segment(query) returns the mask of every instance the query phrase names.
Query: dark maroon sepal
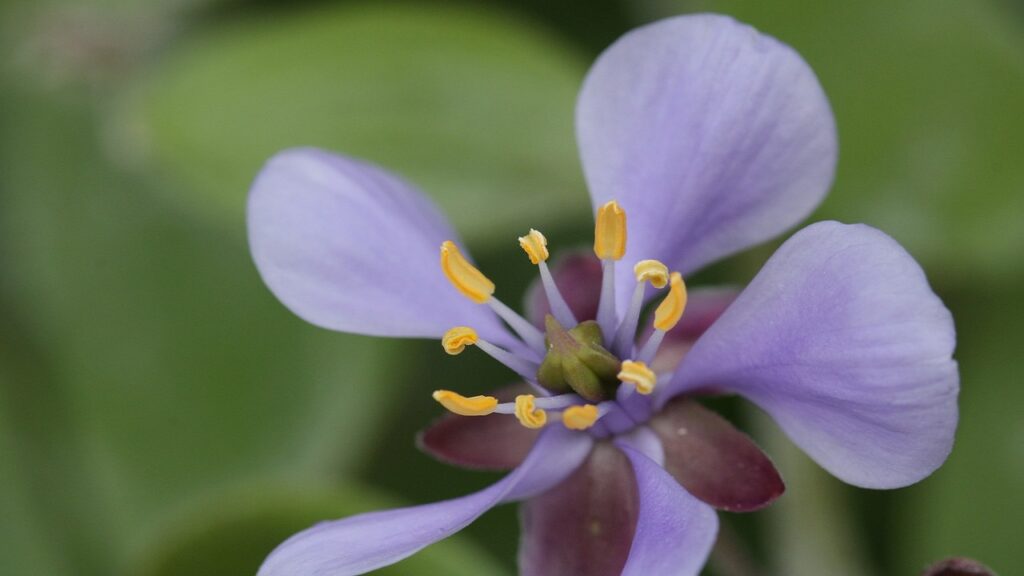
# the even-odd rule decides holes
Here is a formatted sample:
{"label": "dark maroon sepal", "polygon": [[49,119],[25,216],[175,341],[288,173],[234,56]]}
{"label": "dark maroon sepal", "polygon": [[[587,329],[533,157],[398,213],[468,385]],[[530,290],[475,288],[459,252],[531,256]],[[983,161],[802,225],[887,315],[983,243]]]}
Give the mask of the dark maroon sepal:
{"label": "dark maroon sepal", "polygon": [[619,576],[629,556],[638,516],[638,500],[635,476],[626,455],[607,442],[598,442],[587,461],[558,486],[523,503],[520,509],[522,531],[519,558],[520,575],[526,576],[575,575],[600,576]]}
{"label": "dark maroon sepal", "polygon": [[[515,468],[524,460],[539,435],[539,430],[529,429],[520,425],[517,419],[509,415],[495,414],[484,416],[460,416],[449,413],[441,417],[417,435],[416,442],[421,450],[443,462],[470,469],[503,471]],[[529,387],[523,384],[500,389],[494,395],[502,401],[511,401],[517,394],[530,392]]]}
{"label": "dark maroon sepal", "polygon": [[921,576],[996,576],[996,573],[982,564],[974,560],[966,558],[952,558],[939,562],[926,569]]}
{"label": "dark maroon sepal", "polygon": [[689,398],[679,398],[669,403],[649,424],[662,441],[665,453],[665,468],[688,492],[717,509],[736,512],[752,511],[765,507],[781,495],[785,489],[782,479],[771,461],[749,437],[719,415]]}

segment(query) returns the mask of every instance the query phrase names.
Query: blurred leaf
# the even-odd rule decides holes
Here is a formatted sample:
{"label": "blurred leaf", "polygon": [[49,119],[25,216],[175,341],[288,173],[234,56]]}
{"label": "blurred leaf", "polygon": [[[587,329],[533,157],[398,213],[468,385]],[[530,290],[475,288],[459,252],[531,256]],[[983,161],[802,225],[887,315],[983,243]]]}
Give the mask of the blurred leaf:
{"label": "blurred leaf", "polygon": [[288,146],[313,145],[368,159],[405,175],[437,198],[467,239],[512,238],[530,227],[553,223],[563,215],[583,216],[587,211],[573,137],[573,108],[584,65],[560,44],[524,24],[482,11],[386,4],[360,7],[317,6],[311,11],[243,21],[210,30],[169,54],[156,71],[144,78],[119,118],[120,150],[136,153],[187,186],[173,189],[177,199],[240,230],[247,187],[267,157]]}
{"label": "blurred leaf", "polygon": [[893,550],[899,563],[893,573],[915,573],[926,564],[950,556],[975,557],[1002,575],[1024,574],[1024,556],[1020,549],[1020,522],[1024,515],[1024,420],[1020,413],[1024,402],[1024,385],[1018,364],[1024,344],[1024,293],[1018,287],[1000,290],[987,289],[961,293],[948,300],[957,322],[959,344],[956,355],[961,369],[960,422],[953,452],[946,464],[930,478],[909,490],[898,500],[899,522],[894,528]]}
{"label": "blurred leaf", "polygon": [[865,544],[858,536],[848,496],[852,489],[829,474],[792,443],[767,414],[748,408],[757,440],[776,463],[786,482],[786,492],[778,502],[763,512],[768,525],[766,549],[770,551],[774,572],[788,576],[814,576],[824,574],[832,576],[866,576],[878,572],[869,568],[871,563],[866,553]]}
{"label": "blurred leaf", "polygon": [[78,435],[74,434],[73,411],[66,390],[55,379],[49,357],[36,340],[37,335],[23,321],[22,314],[7,301],[7,284],[0,281],[0,511],[0,541],[5,543],[4,553],[0,555],[0,575],[68,574],[72,565],[78,574],[100,574],[107,571],[112,543],[100,537],[105,519],[88,493],[95,479],[87,476]]}
{"label": "blurred leaf", "polygon": [[[25,329],[43,345],[52,386],[30,381],[6,382],[21,400],[14,408],[32,416],[11,421],[18,438],[48,433],[39,451],[25,451],[22,463],[28,476],[51,478],[55,471],[73,470],[59,484],[61,497],[38,498],[32,514],[85,543],[102,534],[116,556],[147,526],[181,501],[240,478],[285,478],[307,480],[352,469],[376,435],[387,398],[397,390],[385,358],[396,351],[383,341],[330,333],[307,326],[277,303],[262,284],[239,237],[195,223],[148,192],[145,183],[124,177],[103,164],[91,120],[91,103],[69,96],[59,101],[17,88],[3,91],[4,110],[11,110],[0,137],[0,252],[4,270],[3,287],[24,320]],[[68,501],[89,503],[90,514],[63,508]]]}
{"label": "blurred leaf", "polygon": [[14,404],[8,396],[17,377],[12,374],[10,358],[4,357],[0,362],[0,508],[3,512],[3,517],[0,521],[0,539],[4,544],[4,553],[0,555],[0,574],[28,574],[32,573],[53,574],[68,573],[69,566],[60,552],[52,544],[56,539],[48,532],[34,505],[32,479],[23,465],[23,448],[19,444],[25,439],[13,428],[11,415],[15,412]]}
{"label": "blurred leaf", "polygon": [[[375,493],[349,485],[340,490],[280,488],[245,489],[196,506],[167,527],[141,552],[138,564],[125,573],[133,576],[252,576],[271,550],[291,535],[316,523],[367,511],[393,507],[397,504]],[[430,574],[487,576],[505,573],[491,558],[479,551],[465,537],[455,536],[431,546],[403,561],[373,573],[394,576],[417,576]]]}
{"label": "blurred leaf", "polygon": [[680,1],[661,1],[662,12],[711,10],[732,15],[795,47],[819,76],[837,115],[841,147],[837,183],[818,216],[872,224],[895,236],[921,261],[932,276],[947,275],[961,281],[1024,276],[1024,262],[1018,254],[1024,243],[1024,226],[1019,225],[1024,209],[1024,163],[1020,162],[1020,150],[1024,150],[1024,115],[1019,112],[1024,93],[1024,22],[1008,13],[1005,6],[992,1],[918,0],[823,3],[810,0],[761,0]]}

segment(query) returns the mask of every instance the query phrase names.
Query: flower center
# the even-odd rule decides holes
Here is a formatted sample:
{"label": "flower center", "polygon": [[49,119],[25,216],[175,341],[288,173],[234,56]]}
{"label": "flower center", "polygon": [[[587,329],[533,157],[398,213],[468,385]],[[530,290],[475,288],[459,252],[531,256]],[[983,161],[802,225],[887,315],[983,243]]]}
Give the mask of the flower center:
{"label": "flower center", "polygon": [[[562,296],[547,265],[549,254],[546,237],[535,229],[518,239],[521,247],[538,270],[552,312],[545,317],[544,332],[494,297],[495,285],[463,256],[457,245],[448,240],[441,245],[441,268],[455,289],[474,302],[490,306],[518,336],[520,347],[506,348],[480,338],[472,327],[459,326],[448,331],[441,340],[446,353],[456,355],[474,345],[517,373],[535,389],[536,393],[519,395],[514,402],[500,403],[492,396],[465,397],[449,390],[437,390],[433,397],[447,409],[461,416],[514,415],[524,427],[540,428],[557,419],[570,430],[589,430],[598,435],[619,434],[649,419],[652,404],[646,396],[654,391],[658,376],[648,367],[664,337],[679,321],[685,309],[687,297],[682,277],[657,260],[642,260],[633,267],[636,284],[628,309],[620,316],[615,307],[615,264],[624,257],[626,246],[626,213],[614,200],[598,208],[595,224],[594,253],[601,259],[603,276],[597,319],[579,322]],[[670,289],[655,311],[652,334],[642,346],[635,342],[647,284],[656,289]]]}
{"label": "flower center", "polygon": [[620,360],[605,348],[598,322],[587,321],[567,330],[550,314],[546,316],[547,353],[538,370],[537,379],[540,385],[553,392],[567,392],[571,390],[587,401],[598,402],[613,397],[619,383],[617,376],[621,364]]}

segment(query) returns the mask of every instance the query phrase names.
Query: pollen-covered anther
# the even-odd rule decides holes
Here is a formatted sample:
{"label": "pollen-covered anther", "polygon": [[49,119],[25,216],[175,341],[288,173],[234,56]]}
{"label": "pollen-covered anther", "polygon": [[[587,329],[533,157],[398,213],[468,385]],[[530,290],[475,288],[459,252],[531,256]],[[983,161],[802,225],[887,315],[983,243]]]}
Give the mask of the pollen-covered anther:
{"label": "pollen-covered anther", "polygon": [[639,361],[626,360],[621,363],[621,369],[617,376],[620,381],[634,385],[638,393],[647,395],[653,392],[657,378],[655,373],[643,362]]}
{"label": "pollen-covered anther", "polygon": [[634,272],[637,283],[649,282],[654,288],[659,289],[664,288],[669,282],[669,272],[667,266],[658,260],[649,259],[639,261],[634,267]]}
{"label": "pollen-covered anther", "polygon": [[603,205],[598,209],[595,221],[595,228],[594,251],[598,258],[605,260],[618,260],[623,257],[626,249],[627,232],[626,221],[626,214],[617,202],[613,200]]}
{"label": "pollen-covered anther", "polygon": [[547,422],[547,415],[546,411],[535,406],[535,396],[528,394],[516,396],[515,403],[515,409],[514,413],[516,417],[523,426],[527,428],[535,429],[543,427]]}
{"label": "pollen-covered anther", "polygon": [[597,406],[591,404],[568,407],[562,414],[562,422],[566,428],[574,430],[584,430],[588,429],[594,425],[600,416]]}
{"label": "pollen-covered anther", "polygon": [[433,393],[433,398],[448,410],[456,414],[464,416],[483,416],[488,415],[494,412],[498,405],[498,401],[496,397],[482,395],[470,397],[466,397],[454,392],[447,390],[438,390]]}
{"label": "pollen-covered anther", "polygon": [[450,355],[458,355],[468,346],[477,344],[478,338],[476,331],[469,327],[459,326],[451,329],[446,332],[442,338],[442,345],[446,353]]}
{"label": "pollen-covered anther", "polygon": [[520,245],[528,256],[532,264],[536,265],[546,261],[549,257],[549,252],[547,248],[547,241],[544,235],[535,229],[531,229],[527,235],[518,238]]}
{"label": "pollen-covered anther", "polygon": [[455,288],[468,298],[477,303],[483,303],[488,301],[496,290],[493,282],[466,260],[459,250],[458,246],[451,241],[445,241],[441,246],[441,266],[445,275]]}
{"label": "pollen-covered anther", "polygon": [[685,309],[687,301],[687,293],[686,288],[680,273],[672,272],[670,280],[670,289],[669,293],[664,300],[660,303],[655,312],[654,327],[659,330],[666,332],[674,328],[681,318]]}

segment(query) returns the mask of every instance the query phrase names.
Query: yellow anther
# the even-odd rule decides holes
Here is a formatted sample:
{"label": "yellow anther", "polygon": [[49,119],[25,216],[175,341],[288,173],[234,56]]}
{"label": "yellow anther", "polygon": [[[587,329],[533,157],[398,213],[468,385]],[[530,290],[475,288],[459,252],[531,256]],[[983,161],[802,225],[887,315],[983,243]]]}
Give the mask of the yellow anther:
{"label": "yellow anther", "polygon": [[536,408],[535,403],[535,396],[528,394],[516,396],[515,403],[515,416],[524,427],[535,429],[543,427],[547,421],[547,414],[544,410]]}
{"label": "yellow anther", "polygon": [[532,264],[536,265],[547,260],[550,256],[547,247],[547,241],[543,234],[535,229],[531,229],[527,235],[518,239],[521,246],[528,256]]}
{"label": "yellow anther", "polygon": [[495,291],[495,285],[476,268],[465,259],[456,245],[450,241],[445,241],[441,247],[441,266],[446,276],[453,285],[457,289],[464,295],[477,303],[485,303]]}
{"label": "yellow anther", "polygon": [[669,272],[667,266],[658,260],[641,260],[634,267],[635,276],[638,283],[645,282],[649,282],[655,288],[660,289],[665,287],[669,281]]}
{"label": "yellow anther", "polygon": [[621,365],[621,369],[617,376],[619,380],[625,383],[630,383],[635,386],[638,393],[646,395],[650,394],[653,390],[657,381],[656,374],[643,362],[638,361],[624,360]]}
{"label": "yellow anther", "polygon": [[580,406],[572,406],[566,409],[562,414],[562,421],[566,428],[577,430],[585,430],[593,426],[599,416],[599,412],[597,406],[588,404]]}
{"label": "yellow anther", "polygon": [[595,229],[594,252],[601,259],[620,260],[625,253],[627,236],[626,215],[616,201],[610,201],[599,208],[595,221]]}
{"label": "yellow anther", "polygon": [[672,329],[678,322],[682,316],[686,306],[687,300],[687,294],[686,287],[679,272],[672,272],[670,282],[670,291],[664,300],[660,303],[655,312],[654,327],[658,329],[666,332]]}
{"label": "yellow anther", "polygon": [[457,393],[446,390],[438,390],[433,393],[433,398],[450,411],[456,414],[464,416],[483,416],[493,413],[498,404],[498,400],[494,397],[488,396],[481,396],[465,397]]}
{"label": "yellow anther", "polygon": [[466,346],[475,345],[478,340],[478,335],[472,328],[461,326],[450,329],[446,332],[442,338],[442,345],[445,351],[451,355],[457,355],[464,351]]}

